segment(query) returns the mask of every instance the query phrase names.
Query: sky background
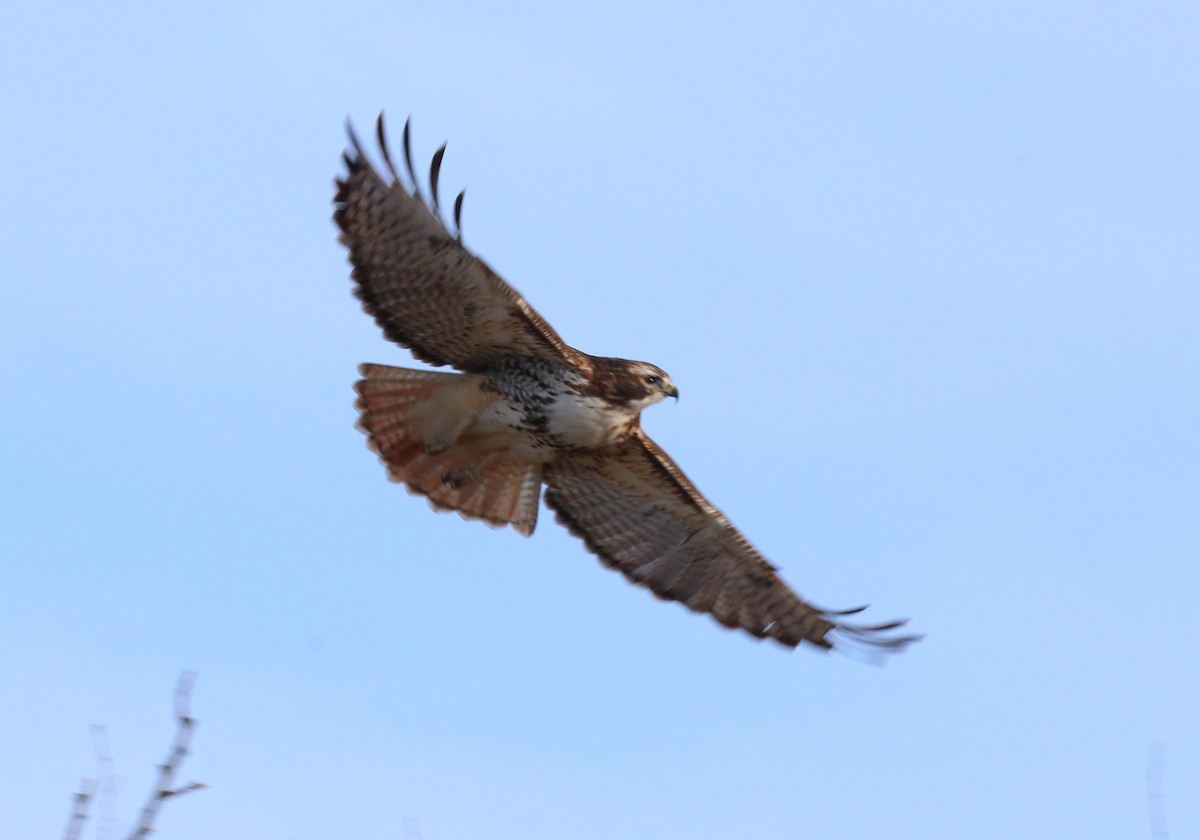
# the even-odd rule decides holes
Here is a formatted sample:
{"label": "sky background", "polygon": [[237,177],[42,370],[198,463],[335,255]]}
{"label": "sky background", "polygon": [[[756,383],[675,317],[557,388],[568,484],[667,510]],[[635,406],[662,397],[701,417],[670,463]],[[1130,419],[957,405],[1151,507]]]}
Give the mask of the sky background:
{"label": "sky background", "polygon": [[[104,726],[117,777],[90,830],[131,824],[172,737],[171,698],[180,671],[196,670],[194,752],[181,776],[212,787],[165,806],[156,838],[384,839],[418,828],[424,840],[1152,837],[1147,775],[1161,774],[1170,837],[1200,837],[1200,666],[1196,638],[1200,534],[1200,8],[1194,3],[478,3],[10,3],[1,10],[0,411],[0,824],[9,838],[60,837],[79,780],[98,772],[90,725]],[[805,596],[829,607],[871,603],[875,619],[909,616],[927,639],[883,666],[756,642],[636,589],[603,568],[545,512],[532,540],[437,513],[389,482],[354,426],[352,385],[360,361],[412,365],[359,309],[329,214],[348,115],[365,135],[381,107],[398,127],[411,112],[420,159],[449,139],[442,191],[466,190],[464,237],[574,345],[593,353],[651,360],[671,372],[683,399],[648,411],[644,426]]]}

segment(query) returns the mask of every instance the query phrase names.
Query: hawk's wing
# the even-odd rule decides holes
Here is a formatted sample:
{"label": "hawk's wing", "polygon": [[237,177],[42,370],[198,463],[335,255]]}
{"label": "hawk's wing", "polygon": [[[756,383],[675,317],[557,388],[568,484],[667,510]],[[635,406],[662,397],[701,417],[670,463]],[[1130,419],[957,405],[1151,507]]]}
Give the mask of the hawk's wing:
{"label": "hawk's wing", "polygon": [[621,571],[632,582],[649,587],[659,598],[680,601],[693,611],[710,613],[721,624],[794,647],[803,641],[827,648],[837,639],[898,651],[919,636],[888,636],[881,633],[903,625],[903,620],[870,627],[843,623],[840,617],[858,611],[826,612],[802,600],[776,575],[775,570],[696,488],[662,449],[639,429],[630,439],[607,451],[566,455],[548,465],[544,477],[548,487],[544,498],[560,519],[605,564]]}
{"label": "hawk's wing", "polygon": [[[443,148],[434,158],[430,173],[431,205],[426,205],[412,170],[406,123],[404,139],[405,156],[414,191],[406,189],[393,166],[386,145],[381,114],[377,132],[391,178],[385,181],[365,157],[354,133],[350,130],[351,150],[344,155],[348,173],[337,184],[335,219],[341,230],[340,239],[349,249],[357,295],[389,339],[409,349],[421,360],[436,365],[448,364],[463,371],[481,372],[514,355],[543,358],[586,368],[588,357],[569,347],[517,292],[461,244],[460,238],[451,234],[441,218],[437,194],[437,180]],[[456,223],[461,205],[461,194],[455,208]]]}

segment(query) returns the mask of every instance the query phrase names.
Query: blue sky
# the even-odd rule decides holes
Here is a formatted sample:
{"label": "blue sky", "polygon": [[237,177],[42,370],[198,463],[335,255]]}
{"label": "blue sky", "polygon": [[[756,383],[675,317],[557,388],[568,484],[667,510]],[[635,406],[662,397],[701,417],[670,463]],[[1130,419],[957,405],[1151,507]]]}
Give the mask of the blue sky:
{"label": "blue sky", "polygon": [[[196,670],[194,754],[183,775],[212,786],[163,810],[161,838],[396,838],[409,817],[427,840],[563,838],[1124,838],[1149,835],[1146,772],[1153,745],[1162,744],[1166,823],[1173,837],[1200,835],[1200,662],[1193,642],[1200,577],[1200,71],[1200,11],[1186,3],[597,4],[361,4],[11,4],[0,13],[3,281],[0,285],[2,382],[0,654],[0,815],[11,837],[56,836],[81,778],[97,772],[88,725],[105,725],[117,770],[116,820],[130,824],[171,737],[171,691],[180,671]],[[354,427],[351,386],[359,361],[412,364],[358,309],[329,215],[347,115],[366,132],[381,107],[399,124],[411,112],[421,158],[449,139],[442,189],[466,187],[465,238],[573,344],[592,353],[652,360],[672,373],[683,399],[648,411],[644,426],[804,595],[827,606],[869,603],[879,620],[908,614],[926,640],[884,666],[753,642],[626,585],[546,515],[532,540],[439,514],[390,483]]]}

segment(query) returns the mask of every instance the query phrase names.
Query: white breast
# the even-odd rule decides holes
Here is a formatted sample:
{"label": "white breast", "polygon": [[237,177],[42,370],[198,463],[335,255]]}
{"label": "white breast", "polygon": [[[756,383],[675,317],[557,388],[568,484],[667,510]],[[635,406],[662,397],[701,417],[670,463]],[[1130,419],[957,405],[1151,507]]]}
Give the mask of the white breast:
{"label": "white breast", "polygon": [[550,414],[549,430],[562,444],[587,448],[595,448],[615,442],[627,433],[627,427],[637,412],[618,409],[598,398],[569,393],[562,395],[553,403]]}

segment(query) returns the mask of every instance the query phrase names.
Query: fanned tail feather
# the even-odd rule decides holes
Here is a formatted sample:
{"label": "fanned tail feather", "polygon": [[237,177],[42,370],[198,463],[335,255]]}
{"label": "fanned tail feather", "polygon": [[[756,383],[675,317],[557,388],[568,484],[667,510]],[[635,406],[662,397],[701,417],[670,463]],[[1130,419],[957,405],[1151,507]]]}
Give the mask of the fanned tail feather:
{"label": "fanned tail feather", "polygon": [[508,458],[495,456],[487,459],[463,486],[455,486],[445,480],[444,473],[431,480],[432,475],[437,474],[437,468],[431,473],[427,472],[419,486],[410,480],[408,484],[409,488],[427,496],[436,510],[455,510],[465,517],[479,519],[498,528],[510,523],[520,534],[531,535],[536,525],[541,479],[541,466]]}
{"label": "fanned tail feather", "polygon": [[479,519],[498,528],[510,524],[520,533],[530,536],[536,525],[542,477],[540,464],[531,464],[502,453],[479,451],[465,433],[479,408],[492,398],[481,394],[476,383],[464,375],[363,364],[361,371],[364,377],[356,385],[359,428],[368,436],[368,443],[387,468],[390,480],[405,484],[411,493],[426,496],[436,510],[454,510],[467,518]]}

